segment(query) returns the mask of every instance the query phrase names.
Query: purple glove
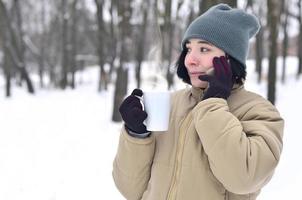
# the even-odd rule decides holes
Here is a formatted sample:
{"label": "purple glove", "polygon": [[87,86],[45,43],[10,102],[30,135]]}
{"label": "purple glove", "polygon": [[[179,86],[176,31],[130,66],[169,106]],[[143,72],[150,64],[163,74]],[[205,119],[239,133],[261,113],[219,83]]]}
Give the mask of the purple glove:
{"label": "purple glove", "polygon": [[230,65],[224,56],[219,57],[221,58],[215,57],[214,56],[213,63],[214,71],[214,75],[203,75],[199,76],[200,80],[209,82],[209,86],[205,93],[203,97],[203,100],[214,97],[215,98],[220,98],[227,99],[230,95],[234,82],[232,76],[232,71]]}
{"label": "purple glove", "polygon": [[123,120],[124,120],[126,128],[135,133],[141,134],[144,133],[149,132],[146,130],[146,126],[143,123],[144,121],[147,117],[147,113],[142,109],[142,105],[140,101],[139,97],[142,97],[143,93],[142,90],[138,89],[134,89],[131,94],[131,95],[126,98],[121,104],[119,108],[119,111]]}

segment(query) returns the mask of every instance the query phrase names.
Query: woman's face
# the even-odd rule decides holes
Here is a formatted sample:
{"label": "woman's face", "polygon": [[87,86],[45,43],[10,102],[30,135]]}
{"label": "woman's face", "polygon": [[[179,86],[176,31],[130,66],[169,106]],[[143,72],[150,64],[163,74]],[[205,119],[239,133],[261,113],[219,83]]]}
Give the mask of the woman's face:
{"label": "woman's face", "polygon": [[185,66],[188,72],[192,86],[200,88],[206,88],[208,82],[202,81],[197,77],[204,74],[205,74],[207,70],[213,68],[213,63],[212,61],[214,57],[216,57],[225,56],[225,52],[213,45],[206,41],[198,39],[190,39],[185,45],[188,51],[185,58]]}

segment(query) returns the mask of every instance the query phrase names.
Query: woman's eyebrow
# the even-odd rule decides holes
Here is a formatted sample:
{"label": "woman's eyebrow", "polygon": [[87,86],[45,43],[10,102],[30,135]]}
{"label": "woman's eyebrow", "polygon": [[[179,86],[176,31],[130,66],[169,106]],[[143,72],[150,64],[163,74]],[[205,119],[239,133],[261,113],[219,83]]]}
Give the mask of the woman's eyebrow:
{"label": "woman's eyebrow", "polygon": [[210,46],[214,46],[212,44],[206,41],[203,41],[201,40],[197,42],[200,44],[205,44]]}
{"label": "woman's eyebrow", "polygon": [[[211,46],[212,46],[214,45],[208,42],[203,40],[200,40],[196,43],[201,44],[205,44]],[[191,44],[191,41],[187,41],[185,44],[185,45],[190,44]]]}

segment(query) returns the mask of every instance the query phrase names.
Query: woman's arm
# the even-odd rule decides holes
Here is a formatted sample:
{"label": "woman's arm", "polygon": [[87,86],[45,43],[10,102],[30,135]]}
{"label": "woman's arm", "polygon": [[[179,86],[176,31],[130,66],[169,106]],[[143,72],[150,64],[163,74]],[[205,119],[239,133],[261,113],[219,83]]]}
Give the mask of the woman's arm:
{"label": "woman's arm", "polygon": [[193,113],[195,126],[206,153],[207,153],[211,170],[215,176],[225,187],[228,191],[238,194],[245,194],[254,192],[260,189],[269,181],[280,158],[282,147],[282,141],[284,122],[275,107],[265,100],[259,99],[253,101],[252,106],[248,105],[243,105],[245,112],[240,122],[230,111],[226,100],[217,98],[211,98],[201,102],[194,108]]}
{"label": "woman's arm", "polygon": [[126,131],[124,127],[121,133],[120,138],[117,154],[114,161],[113,168],[113,176],[116,186],[126,199],[140,200],[142,196],[147,187],[148,182],[150,177],[151,167],[153,159],[155,146],[155,139],[152,134],[148,137],[143,139],[130,136]]}

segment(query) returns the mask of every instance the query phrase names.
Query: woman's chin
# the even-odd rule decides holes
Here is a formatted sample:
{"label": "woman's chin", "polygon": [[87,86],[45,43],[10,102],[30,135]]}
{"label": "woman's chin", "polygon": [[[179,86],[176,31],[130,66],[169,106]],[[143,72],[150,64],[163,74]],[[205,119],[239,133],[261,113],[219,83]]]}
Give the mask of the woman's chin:
{"label": "woman's chin", "polygon": [[206,88],[208,84],[208,82],[197,80],[199,81],[194,81],[193,79],[192,84],[192,86],[199,88]]}

